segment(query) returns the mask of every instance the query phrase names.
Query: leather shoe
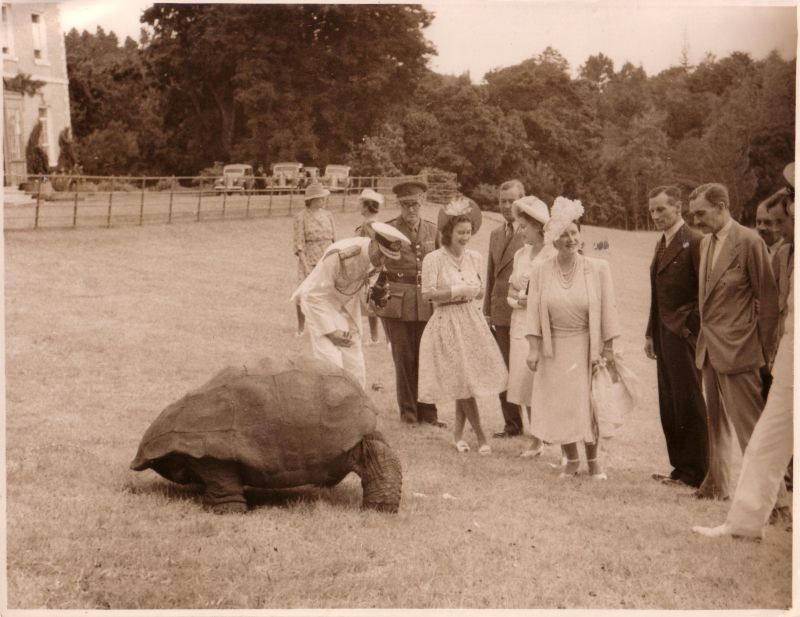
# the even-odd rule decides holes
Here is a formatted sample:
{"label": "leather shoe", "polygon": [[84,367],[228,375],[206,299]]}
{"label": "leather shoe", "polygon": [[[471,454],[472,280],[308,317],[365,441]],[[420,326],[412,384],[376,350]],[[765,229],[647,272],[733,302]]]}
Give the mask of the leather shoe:
{"label": "leather shoe", "polygon": [[410,414],[401,414],[401,421],[406,424],[411,424],[416,425],[417,421],[416,417]]}
{"label": "leather shoe", "polygon": [[672,479],[671,475],[667,474],[664,474],[657,472],[651,474],[651,478],[654,480],[661,482],[668,479]]}
{"label": "leather shoe", "polygon": [[674,478],[668,477],[660,480],[660,483],[667,486],[672,486],[688,488],[695,488],[685,482],[679,478]]}
{"label": "leather shoe", "polygon": [[514,433],[503,430],[495,433],[493,435],[494,438],[510,438],[519,436],[522,433],[516,432]]}
{"label": "leather shoe", "polygon": [[447,428],[447,423],[443,421],[437,420],[433,420],[431,421],[423,421],[422,423],[430,425],[437,428]]}

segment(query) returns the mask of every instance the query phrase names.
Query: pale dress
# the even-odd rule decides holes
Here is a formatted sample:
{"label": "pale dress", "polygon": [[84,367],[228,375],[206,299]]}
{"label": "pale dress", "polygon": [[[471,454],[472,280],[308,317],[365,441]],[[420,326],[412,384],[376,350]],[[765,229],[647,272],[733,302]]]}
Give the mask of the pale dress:
{"label": "pale dress", "polygon": [[549,358],[541,354],[533,382],[531,404],[531,432],[546,443],[563,444],[584,441],[590,443],[594,442],[590,401],[589,301],[585,278],[580,271],[575,274],[571,287],[565,290],[558,281],[557,267],[552,270],[549,299],[547,306],[551,326],[553,357]]}
{"label": "pale dress", "polygon": [[[512,309],[510,323],[509,378],[506,398],[509,402],[519,405],[526,406],[530,405],[532,393],[534,374],[527,366],[527,359],[529,347],[525,334],[526,308],[520,305],[517,300],[509,293],[508,302]],[[531,270],[534,264],[554,256],[557,250],[551,245],[546,245],[532,258],[533,245],[526,244],[515,253],[512,273],[509,279],[509,290],[514,290],[517,296],[526,294]]]}
{"label": "pale dress", "polygon": [[[434,311],[425,328],[420,342],[418,396],[419,401],[427,403],[444,403],[460,399],[496,395],[507,388],[508,373],[501,354],[482,313],[475,301],[460,303],[434,303]],[[480,298],[485,290],[479,272],[483,270],[481,255],[475,251],[466,250],[459,265],[442,247],[426,255],[422,265],[422,292],[449,289],[452,285],[479,284],[481,288]]]}
{"label": "pale dress", "polygon": [[302,260],[298,259],[298,279],[301,283],[311,271],[330,245],[335,241],[335,225],[333,215],[329,210],[322,208],[313,211],[307,208],[295,215],[294,224],[294,251],[296,255],[302,248],[308,267],[307,271],[304,266]]}

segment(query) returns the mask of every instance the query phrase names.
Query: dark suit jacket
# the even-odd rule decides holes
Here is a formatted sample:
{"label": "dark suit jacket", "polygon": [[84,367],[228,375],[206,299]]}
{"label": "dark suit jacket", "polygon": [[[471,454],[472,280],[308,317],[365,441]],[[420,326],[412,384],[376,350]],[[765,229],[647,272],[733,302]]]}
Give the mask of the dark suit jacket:
{"label": "dark suit jacket", "polygon": [[422,299],[421,291],[421,279],[422,261],[426,255],[439,247],[437,226],[429,221],[421,220],[416,235],[411,231],[402,216],[386,222],[399,230],[411,240],[411,246],[403,244],[400,251],[401,255],[399,260],[385,260],[385,268],[391,274],[395,275],[394,279],[390,279],[389,287],[390,295],[387,305],[382,309],[376,309],[376,314],[384,318],[406,321],[427,321],[432,313],[432,304]]}
{"label": "dark suit jacket", "polygon": [[703,235],[699,232],[690,228],[684,223],[678,230],[666,248],[658,264],[654,255],[650,268],[651,290],[650,314],[645,336],[653,337],[653,329],[655,324],[660,322],[667,330],[682,338],[696,337],[699,333],[700,325],[698,302],[698,276],[700,261],[700,245]]}
{"label": "dark suit jacket", "polygon": [[511,308],[507,302],[509,279],[513,269],[513,261],[514,255],[525,243],[524,234],[518,230],[512,237],[510,241],[506,241],[505,227],[506,223],[504,219],[504,223],[492,231],[490,237],[487,272],[486,290],[484,300],[484,314],[490,316],[494,325],[510,326]]}
{"label": "dark suit jacket", "polygon": [[773,357],[778,319],[778,294],[766,246],[756,232],[733,221],[731,230],[720,251],[707,284],[708,252],[711,234],[704,236],[700,244],[699,302],[701,328],[697,343],[696,364],[701,370],[707,356],[716,372],[730,374],[761,368]]}

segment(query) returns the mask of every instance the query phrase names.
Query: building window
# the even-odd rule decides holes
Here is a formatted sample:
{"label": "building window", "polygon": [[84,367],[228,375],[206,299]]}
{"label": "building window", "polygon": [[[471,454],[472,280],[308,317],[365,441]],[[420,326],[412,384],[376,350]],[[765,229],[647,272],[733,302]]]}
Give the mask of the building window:
{"label": "building window", "polygon": [[50,138],[50,132],[48,108],[44,107],[39,108],[38,119],[42,126],[39,140],[39,144],[47,154],[49,159],[53,158],[50,148],[51,139]]}
{"label": "building window", "polygon": [[2,21],[3,35],[2,54],[5,56],[14,56],[14,49],[13,28],[10,22],[10,15],[11,9],[9,5],[3,4],[2,7]]}
{"label": "building window", "polygon": [[46,62],[47,58],[46,31],[44,16],[39,13],[32,13],[31,18],[32,24],[33,46],[33,53],[35,61]]}

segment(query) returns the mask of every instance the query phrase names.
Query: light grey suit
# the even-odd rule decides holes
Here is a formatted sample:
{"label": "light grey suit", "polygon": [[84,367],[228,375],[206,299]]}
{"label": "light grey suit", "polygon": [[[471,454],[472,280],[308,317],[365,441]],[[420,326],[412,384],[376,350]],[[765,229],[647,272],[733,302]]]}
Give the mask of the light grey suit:
{"label": "light grey suit", "polygon": [[700,246],[699,308],[701,324],[696,353],[697,367],[702,370],[708,414],[709,454],[709,470],[697,496],[725,499],[730,495],[730,474],[731,422],[737,435],[740,447],[744,451],[763,407],[761,370],[772,356],[778,317],[778,295],[766,246],[757,233],[733,221],[730,232],[719,250],[713,269],[709,272],[711,235],[704,236]]}

